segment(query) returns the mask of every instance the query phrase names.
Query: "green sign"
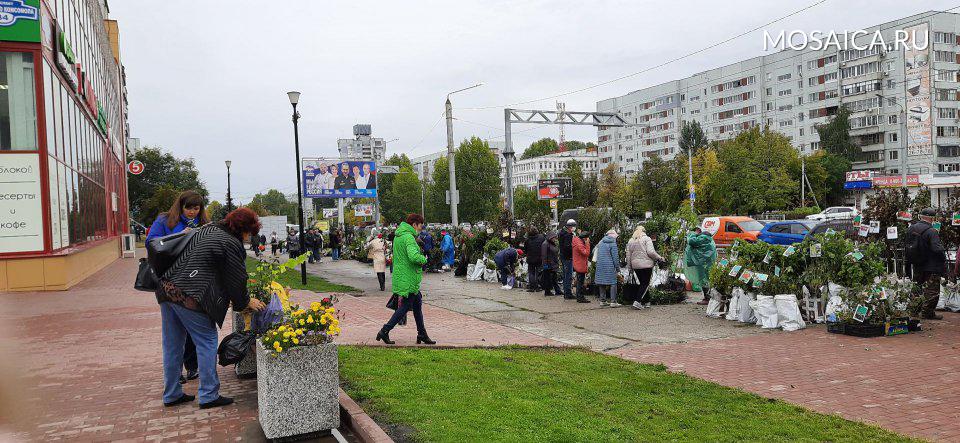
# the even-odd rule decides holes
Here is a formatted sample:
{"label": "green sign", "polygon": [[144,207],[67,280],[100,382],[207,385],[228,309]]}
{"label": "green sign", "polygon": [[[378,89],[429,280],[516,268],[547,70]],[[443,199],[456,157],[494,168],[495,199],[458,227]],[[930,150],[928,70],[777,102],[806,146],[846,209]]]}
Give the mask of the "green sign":
{"label": "green sign", "polygon": [[58,47],[67,60],[71,64],[76,64],[75,55],[72,50],[72,46],[69,41],[68,41],[64,32],[60,32],[58,35]]}
{"label": "green sign", "polygon": [[97,125],[99,129],[103,135],[107,135],[107,122],[105,114],[101,105],[100,104],[99,99],[97,102]]}
{"label": "green sign", "polygon": [[39,43],[41,39],[40,22],[40,0],[0,0],[0,41],[34,42]]}

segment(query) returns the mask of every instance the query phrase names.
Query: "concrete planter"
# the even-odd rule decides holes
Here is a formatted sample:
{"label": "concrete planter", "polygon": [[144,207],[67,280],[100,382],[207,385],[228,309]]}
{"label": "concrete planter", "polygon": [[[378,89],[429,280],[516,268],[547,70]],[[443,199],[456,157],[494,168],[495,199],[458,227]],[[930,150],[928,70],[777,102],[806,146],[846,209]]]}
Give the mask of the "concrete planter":
{"label": "concrete planter", "polygon": [[[252,345],[251,348],[244,358],[239,362],[235,364],[235,372],[238,377],[243,379],[256,377],[257,373],[257,367],[256,350]],[[233,319],[233,332],[239,332],[243,330],[245,326],[242,313],[234,312]]]}
{"label": "concrete planter", "polygon": [[275,439],[322,432],[339,427],[340,423],[338,357],[336,343],[313,346],[302,346],[286,349],[276,357],[257,340],[257,372],[259,420],[267,439]]}

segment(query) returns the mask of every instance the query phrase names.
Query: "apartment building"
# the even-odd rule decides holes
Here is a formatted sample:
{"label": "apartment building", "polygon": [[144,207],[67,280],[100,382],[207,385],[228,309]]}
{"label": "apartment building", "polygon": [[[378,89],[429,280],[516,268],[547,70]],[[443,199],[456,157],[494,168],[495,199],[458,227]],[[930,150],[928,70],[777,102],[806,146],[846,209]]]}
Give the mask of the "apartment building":
{"label": "apartment building", "polygon": [[[615,163],[623,174],[635,174],[651,156],[671,158],[679,152],[680,129],[684,121],[699,121],[709,140],[731,139],[742,131],[759,125],[785,134],[802,154],[810,154],[821,146],[815,126],[827,122],[842,105],[850,109],[851,136],[861,149],[853,168],[897,175],[905,165],[909,174],[960,171],[960,121],[958,115],[960,80],[960,14],[931,11],[867,28],[865,33],[842,47],[789,49],[745,60],[597,102],[598,112],[616,112],[637,126],[598,128],[599,168]],[[894,43],[903,30],[917,38],[905,44]],[[887,44],[869,44],[879,34]]]}
{"label": "apartment building", "polygon": [[[410,159],[414,169],[421,181],[431,182],[436,162],[441,158],[446,158],[447,154],[447,149],[442,150]],[[488,145],[498,161],[501,172],[501,182],[503,179],[503,172],[505,169],[505,160],[502,154],[506,142],[500,141],[488,141]]]}
{"label": "apartment building", "polygon": [[580,162],[585,175],[599,174],[599,158],[596,151],[589,151],[585,150],[580,150],[563,152],[527,159],[514,161],[513,168],[514,185],[533,189],[536,185],[538,179],[557,178],[567,167],[568,163],[575,161]]}
{"label": "apartment building", "polygon": [[382,163],[385,159],[386,144],[382,138],[372,136],[371,124],[358,124],[353,127],[354,139],[338,139],[338,148],[341,159],[360,160],[368,160]]}

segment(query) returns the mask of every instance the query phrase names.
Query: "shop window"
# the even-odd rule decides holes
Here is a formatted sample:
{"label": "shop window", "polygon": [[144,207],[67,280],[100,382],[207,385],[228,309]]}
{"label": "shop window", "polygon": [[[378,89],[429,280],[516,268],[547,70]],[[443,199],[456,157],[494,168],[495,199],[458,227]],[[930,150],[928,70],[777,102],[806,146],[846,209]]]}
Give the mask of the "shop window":
{"label": "shop window", "polygon": [[25,151],[37,150],[37,132],[33,54],[21,52],[0,52],[0,151],[20,150]]}

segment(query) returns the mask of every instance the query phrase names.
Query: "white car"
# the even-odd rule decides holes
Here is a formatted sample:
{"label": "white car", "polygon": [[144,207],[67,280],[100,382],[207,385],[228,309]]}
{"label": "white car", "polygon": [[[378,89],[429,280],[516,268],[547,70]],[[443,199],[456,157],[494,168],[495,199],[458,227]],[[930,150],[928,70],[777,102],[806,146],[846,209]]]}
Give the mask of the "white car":
{"label": "white car", "polygon": [[851,219],[856,217],[859,213],[855,207],[829,207],[820,213],[807,216],[806,218],[810,220],[822,221],[840,219]]}

